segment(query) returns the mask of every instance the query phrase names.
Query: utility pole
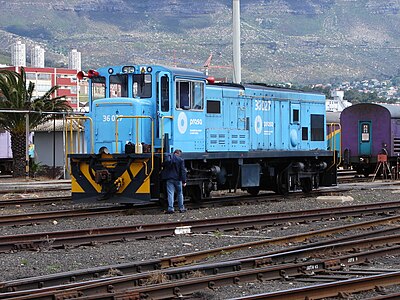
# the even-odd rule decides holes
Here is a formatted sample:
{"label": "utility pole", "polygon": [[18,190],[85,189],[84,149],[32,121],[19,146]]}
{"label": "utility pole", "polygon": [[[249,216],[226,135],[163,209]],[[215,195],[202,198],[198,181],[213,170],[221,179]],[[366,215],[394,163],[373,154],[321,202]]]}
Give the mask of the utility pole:
{"label": "utility pole", "polygon": [[242,80],[241,79],[241,60],[240,37],[240,0],[233,0],[233,82],[236,83],[240,84]]}

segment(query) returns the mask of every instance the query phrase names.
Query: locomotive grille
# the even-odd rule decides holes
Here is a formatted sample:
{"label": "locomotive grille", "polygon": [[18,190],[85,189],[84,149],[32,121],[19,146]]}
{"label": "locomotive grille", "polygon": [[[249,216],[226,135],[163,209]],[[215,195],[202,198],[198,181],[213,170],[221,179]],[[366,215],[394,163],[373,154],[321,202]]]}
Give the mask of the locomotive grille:
{"label": "locomotive grille", "polygon": [[224,134],[219,134],[219,144],[221,145],[225,145],[226,141],[226,135]]}
{"label": "locomotive grille", "polygon": [[394,138],[394,153],[400,153],[400,138]]}
{"label": "locomotive grille", "polygon": [[247,130],[217,129],[207,130],[206,141],[206,147],[207,151],[248,151],[249,147],[248,138],[249,140],[249,134]]}
{"label": "locomotive grille", "polygon": [[217,145],[215,144],[224,145],[226,142],[226,135],[224,134],[210,134],[210,144]]}

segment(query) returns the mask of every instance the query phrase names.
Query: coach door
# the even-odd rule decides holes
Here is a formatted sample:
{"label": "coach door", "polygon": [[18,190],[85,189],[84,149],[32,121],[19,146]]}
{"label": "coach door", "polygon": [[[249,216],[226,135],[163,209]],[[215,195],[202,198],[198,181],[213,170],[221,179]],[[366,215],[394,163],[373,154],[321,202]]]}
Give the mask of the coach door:
{"label": "coach door", "polygon": [[171,140],[172,130],[171,100],[170,77],[168,73],[163,72],[159,72],[157,76],[157,96],[158,112],[156,134],[157,138],[161,139],[160,144],[164,146],[164,151],[169,153],[169,145]]}
{"label": "coach door", "polygon": [[365,155],[366,156],[371,155],[372,143],[371,125],[371,121],[363,121],[359,122],[359,155],[361,156]]}

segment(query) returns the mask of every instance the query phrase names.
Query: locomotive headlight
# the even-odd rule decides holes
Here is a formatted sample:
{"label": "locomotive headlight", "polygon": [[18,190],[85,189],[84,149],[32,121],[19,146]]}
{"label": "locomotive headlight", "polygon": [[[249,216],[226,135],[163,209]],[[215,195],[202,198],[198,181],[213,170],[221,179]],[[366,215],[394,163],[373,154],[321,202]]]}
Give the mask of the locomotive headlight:
{"label": "locomotive headlight", "polygon": [[135,71],[135,67],[133,66],[125,66],[122,68],[122,72],[125,73],[134,73]]}
{"label": "locomotive headlight", "polygon": [[147,67],[147,71],[148,73],[152,72],[152,67]]}
{"label": "locomotive headlight", "polygon": [[109,154],[110,153],[108,148],[104,146],[99,149],[99,154],[104,154],[102,153],[106,154]]}
{"label": "locomotive headlight", "polygon": [[113,74],[114,70],[111,68],[109,68],[108,71],[109,74]]}

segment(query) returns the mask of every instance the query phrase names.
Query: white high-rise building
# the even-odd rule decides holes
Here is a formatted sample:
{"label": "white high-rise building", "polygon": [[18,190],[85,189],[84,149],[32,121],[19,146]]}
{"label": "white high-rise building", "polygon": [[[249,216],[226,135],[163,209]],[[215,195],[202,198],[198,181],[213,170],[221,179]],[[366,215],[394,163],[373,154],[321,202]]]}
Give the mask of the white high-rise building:
{"label": "white high-rise building", "polygon": [[45,60],[44,55],[45,51],[41,46],[37,45],[31,49],[31,66],[33,67],[44,68],[45,64]]}
{"label": "white high-rise building", "polygon": [[68,68],[70,69],[74,69],[80,71],[81,69],[81,52],[77,51],[77,49],[72,49],[72,50],[69,54]]}
{"label": "white high-rise building", "polygon": [[26,67],[26,46],[21,41],[17,41],[13,46],[12,44],[11,55],[11,61],[13,66],[21,66]]}

